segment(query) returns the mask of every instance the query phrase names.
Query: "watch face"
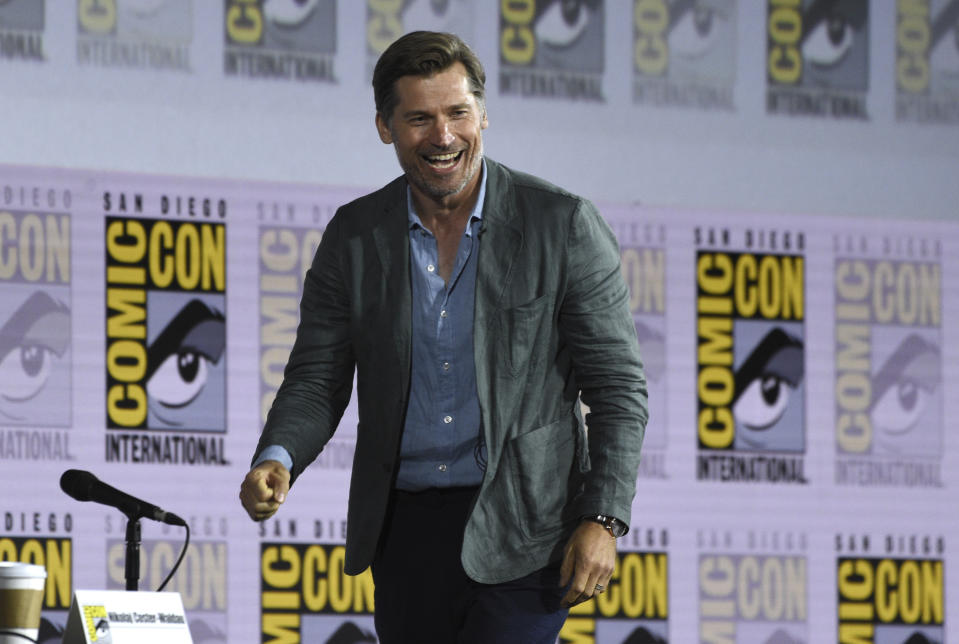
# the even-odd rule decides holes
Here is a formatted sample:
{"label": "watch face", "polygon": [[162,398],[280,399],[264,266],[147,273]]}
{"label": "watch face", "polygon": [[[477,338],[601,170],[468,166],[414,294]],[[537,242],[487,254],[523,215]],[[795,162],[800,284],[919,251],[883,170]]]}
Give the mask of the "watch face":
{"label": "watch face", "polygon": [[626,525],[621,521],[617,519],[612,518],[608,520],[607,525],[613,535],[618,538],[622,536],[626,533]]}
{"label": "watch face", "polygon": [[581,518],[598,523],[608,530],[613,537],[618,538],[624,535],[628,532],[628,527],[625,523],[614,517],[605,515],[587,515]]}

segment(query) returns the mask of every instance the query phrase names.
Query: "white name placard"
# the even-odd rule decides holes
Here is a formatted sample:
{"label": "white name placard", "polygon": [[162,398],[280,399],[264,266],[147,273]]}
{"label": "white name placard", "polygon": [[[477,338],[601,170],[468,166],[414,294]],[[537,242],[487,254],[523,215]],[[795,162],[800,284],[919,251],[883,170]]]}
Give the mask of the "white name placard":
{"label": "white name placard", "polygon": [[62,644],[193,644],[180,595],[174,592],[147,592],[78,590],[74,593]]}

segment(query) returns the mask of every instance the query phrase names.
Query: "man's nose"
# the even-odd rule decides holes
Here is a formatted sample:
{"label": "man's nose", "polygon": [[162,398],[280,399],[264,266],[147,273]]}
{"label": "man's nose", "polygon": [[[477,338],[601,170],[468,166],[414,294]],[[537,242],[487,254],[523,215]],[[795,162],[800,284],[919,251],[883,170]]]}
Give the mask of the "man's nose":
{"label": "man's nose", "polygon": [[438,147],[446,147],[452,144],[455,139],[450,127],[450,121],[444,117],[439,117],[435,122],[431,132],[430,143]]}

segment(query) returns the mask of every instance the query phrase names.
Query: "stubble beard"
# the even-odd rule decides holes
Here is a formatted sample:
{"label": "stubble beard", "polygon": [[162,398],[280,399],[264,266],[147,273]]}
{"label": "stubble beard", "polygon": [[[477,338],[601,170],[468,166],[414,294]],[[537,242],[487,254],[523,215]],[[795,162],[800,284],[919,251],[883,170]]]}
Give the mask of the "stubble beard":
{"label": "stubble beard", "polygon": [[467,149],[463,151],[464,156],[470,151],[474,153],[469,165],[465,170],[462,181],[452,185],[430,181],[415,164],[409,164],[397,153],[398,160],[409,182],[432,198],[439,199],[458,194],[474,179],[481,166],[484,153],[481,140],[476,150]]}

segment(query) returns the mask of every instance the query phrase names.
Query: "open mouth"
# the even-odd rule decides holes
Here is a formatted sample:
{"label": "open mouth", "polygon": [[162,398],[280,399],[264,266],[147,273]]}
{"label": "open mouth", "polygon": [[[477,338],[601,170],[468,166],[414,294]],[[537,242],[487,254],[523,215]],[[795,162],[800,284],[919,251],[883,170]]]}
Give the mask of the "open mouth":
{"label": "open mouth", "polygon": [[422,158],[432,167],[438,169],[446,169],[455,166],[463,154],[463,150],[459,150],[461,151],[441,154],[426,155]]}

